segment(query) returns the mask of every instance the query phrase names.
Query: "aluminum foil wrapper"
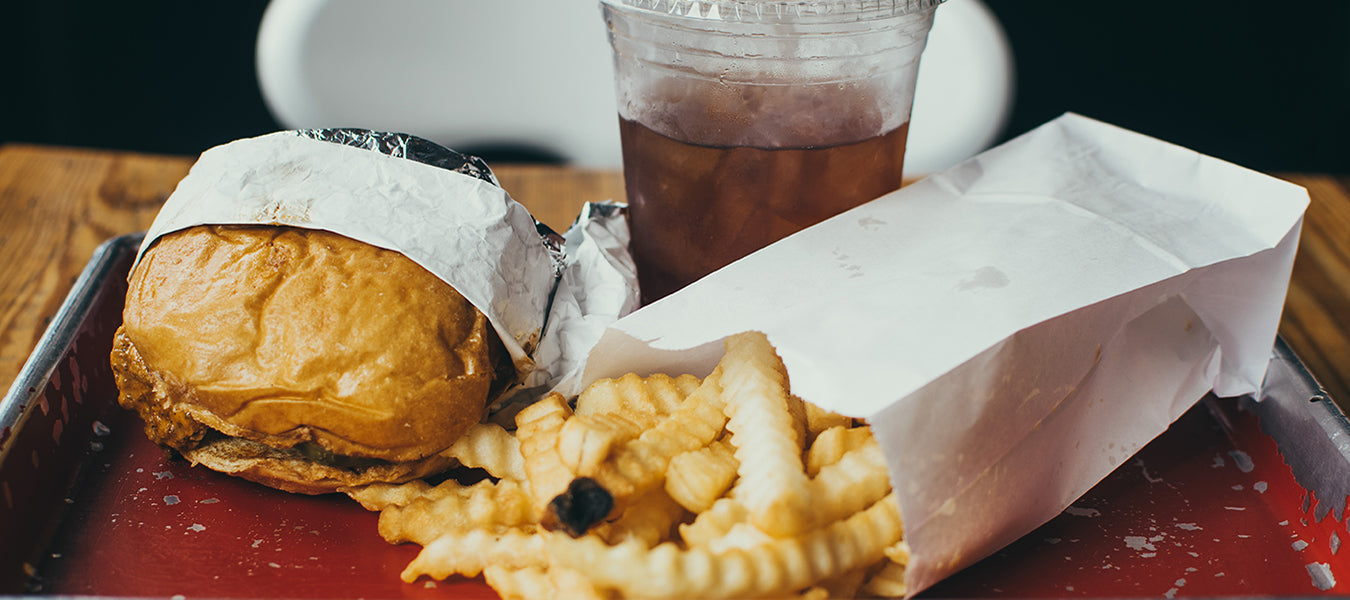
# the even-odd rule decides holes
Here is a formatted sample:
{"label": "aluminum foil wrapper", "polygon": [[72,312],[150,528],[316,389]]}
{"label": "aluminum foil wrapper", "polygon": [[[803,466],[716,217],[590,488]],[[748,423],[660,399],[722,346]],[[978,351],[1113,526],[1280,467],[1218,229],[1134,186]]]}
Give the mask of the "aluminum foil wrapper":
{"label": "aluminum foil wrapper", "polygon": [[298,135],[312,139],[340,144],[373,151],[393,157],[403,158],[476,178],[499,187],[499,183],[488,165],[480,158],[455,151],[424,139],[411,135],[350,128],[330,128],[297,130]]}
{"label": "aluminum foil wrapper", "polygon": [[501,399],[527,399],[550,388],[583,362],[583,357],[609,324],[637,307],[637,285],[627,246],[628,233],[622,205],[588,205],[571,228],[561,236],[534,219],[525,208],[508,195],[484,161],[411,135],[355,129],[312,129],[280,132],[236,141],[205,151],[171,195],[147,232],[136,261],[162,235],[197,225],[260,224],[327,230],[383,248],[401,252],[451,285],[488,317],[513,359],[520,380]]}

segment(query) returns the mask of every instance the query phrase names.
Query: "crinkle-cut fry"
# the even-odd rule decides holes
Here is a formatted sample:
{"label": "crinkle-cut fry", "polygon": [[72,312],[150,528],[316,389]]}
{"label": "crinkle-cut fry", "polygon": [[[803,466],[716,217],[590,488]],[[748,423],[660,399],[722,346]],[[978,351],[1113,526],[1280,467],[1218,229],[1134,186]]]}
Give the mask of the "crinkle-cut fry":
{"label": "crinkle-cut fry", "polygon": [[853,598],[857,596],[862,586],[867,579],[870,572],[870,565],[848,571],[832,577],[827,578],[818,583],[816,589],[823,589],[826,593],[824,598]]}
{"label": "crinkle-cut fry", "polygon": [[736,490],[749,512],[751,522],[765,532],[778,537],[789,537],[810,529],[815,524],[810,505],[809,481],[802,462],[803,447],[797,444],[799,437],[790,411],[785,367],[764,334],[752,331],[732,336],[726,339],[726,352],[720,364],[723,396],[728,417],[726,428],[732,432],[731,441],[739,464]]}
{"label": "crinkle-cut fry", "polygon": [[649,598],[687,598],[746,597],[788,593],[810,587],[825,579],[875,563],[884,557],[884,550],[901,537],[899,512],[892,494],[867,509],[848,518],[791,538],[778,538],[757,547],[714,553],[705,548],[682,549],[674,543],[665,543],[649,549],[637,541],[611,546],[592,536],[573,538],[555,532],[548,536],[548,553],[552,564],[575,569],[585,574],[601,589],[612,588],[626,596]]}
{"label": "crinkle-cut fry", "polygon": [[909,547],[906,541],[902,539],[884,550],[885,558],[880,567],[872,569],[871,574],[864,583],[862,587],[863,592],[874,596],[897,597],[902,597],[906,595],[907,589],[905,582],[906,569],[909,559]]}
{"label": "crinkle-cut fry", "polygon": [[442,454],[456,459],[465,467],[485,469],[492,477],[525,481],[524,460],[520,450],[520,443],[518,438],[499,424],[493,423],[480,423],[472,427]]}
{"label": "crinkle-cut fry", "polygon": [[[470,486],[466,486],[453,479],[448,479],[434,486],[423,480],[413,480],[402,484],[376,483],[341,490],[368,510],[381,511],[391,507],[406,506],[416,501],[425,500],[433,501],[449,496],[462,496]],[[528,494],[527,481],[523,478],[518,479],[505,479],[501,481],[513,481],[519,484]]]}
{"label": "crinkle-cut fry", "polygon": [[610,459],[600,465],[591,476],[614,496],[616,510],[621,509],[629,499],[662,485],[670,459],[681,453],[708,445],[721,434],[727,420],[719,395],[721,390],[718,371],[714,370],[694,391],[690,393],[676,410],[642,433],[637,439],[612,449]]}
{"label": "crinkle-cut fry", "polygon": [[687,546],[710,546],[718,539],[728,534],[732,528],[748,519],[748,512],[742,503],[733,498],[726,497],[716,500],[709,509],[698,514],[692,522],[680,525],[679,530],[680,537]]}
{"label": "crinkle-cut fry", "polygon": [[828,600],[833,597],[842,597],[840,596],[832,596],[827,588],[817,586],[813,586],[803,591],[794,597],[800,600]]}
{"label": "crinkle-cut fry", "polygon": [[799,450],[799,454],[807,447],[809,439],[806,404],[800,397],[790,394],[786,394],[787,390],[785,383],[785,405],[791,420],[796,446]]}
{"label": "crinkle-cut fry", "polygon": [[610,544],[616,544],[632,539],[637,539],[649,546],[653,546],[670,538],[670,534],[686,514],[684,508],[659,488],[654,488],[628,504],[616,520],[598,526],[592,531]]}
{"label": "crinkle-cut fry", "polygon": [[814,444],[814,439],[825,430],[835,427],[853,428],[855,419],[822,408],[810,402],[804,402],[808,435],[808,441]]}
{"label": "crinkle-cut fry", "polygon": [[595,587],[591,581],[579,572],[574,570],[553,566],[548,569],[548,575],[555,591],[553,598],[564,598],[576,600],[607,600],[611,596]]}
{"label": "crinkle-cut fry", "polygon": [[866,595],[881,597],[904,597],[908,591],[905,581],[906,565],[887,560],[881,569],[872,574],[862,586],[861,591]]}
{"label": "crinkle-cut fry", "polygon": [[591,476],[608,457],[615,446],[637,438],[645,428],[655,423],[657,417],[652,417],[651,424],[636,421],[623,414],[613,413],[597,413],[589,415],[576,415],[568,419],[560,431],[557,445],[560,458],[571,471],[579,476]]}
{"label": "crinkle-cut fry", "polygon": [[409,563],[401,573],[402,580],[411,583],[423,574],[439,581],[454,575],[470,577],[478,576],[489,564],[511,569],[548,566],[549,559],[545,537],[533,531],[511,530],[492,532],[484,530],[471,530],[442,536],[425,545],[414,560]]}
{"label": "crinkle-cut fry", "polygon": [[870,427],[851,427],[836,426],[827,429],[818,434],[806,454],[806,469],[809,476],[815,477],[823,467],[837,462],[849,451],[868,443],[873,443],[874,439]]}
{"label": "crinkle-cut fry", "polygon": [[362,505],[366,509],[370,511],[380,511],[391,506],[400,506],[405,505],[424,495],[433,486],[422,480],[414,480],[403,484],[375,483],[357,487],[345,488],[342,491]]}
{"label": "crinkle-cut fry", "polygon": [[576,403],[576,414],[584,416],[603,413],[632,415],[636,421],[639,415],[649,416],[652,422],[643,425],[649,427],[659,417],[677,410],[685,398],[702,383],[697,377],[688,374],[673,378],[665,374],[656,374],[645,377],[630,373],[618,378],[597,380],[579,394]]}
{"label": "crinkle-cut fry", "polygon": [[557,568],[546,568],[534,566],[516,569],[506,568],[496,565],[489,565],[483,572],[486,582],[504,600],[535,600],[543,598],[562,598],[584,600],[603,600],[608,597],[603,595],[582,575],[574,570]]}
{"label": "crinkle-cut fry", "polygon": [[674,456],[667,467],[664,488],[671,497],[691,512],[698,513],[708,510],[717,499],[723,496],[736,480],[738,465],[731,444],[723,441],[716,441],[709,445]]}
{"label": "crinkle-cut fry", "polygon": [[504,600],[534,600],[542,598],[555,598],[560,597],[549,576],[548,568],[535,566],[520,568],[509,568],[498,565],[489,565],[482,570],[486,583]]}
{"label": "crinkle-cut fry", "polygon": [[771,542],[775,539],[748,522],[738,522],[730,527],[722,536],[712,539],[705,544],[708,550],[714,553],[722,553],[737,549],[750,549]]}
{"label": "crinkle-cut fry", "polygon": [[524,459],[524,470],[529,483],[536,516],[542,516],[553,499],[566,490],[574,475],[561,460],[557,447],[558,436],[566,420],[572,416],[572,412],[562,395],[551,392],[545,397],[517,413],[517,429],[516,434],[520,441],[520,450]]}
{"label": "crinkle-cut fry", "polygon": [[836,463],[823,467],[818,475],[810,481],[811,504],[817,518],[823,522],[836,520],[858,511],[891,492],[891,484],[884,456],[878,443],[874,440],[848,452]]}
{"label": "crinkle-cut fry", "polygon": [[484,480],[470,486],[462,486],[452,480],[445,482],[403,506],[389,506],[381,512],[378,524],[379,535],[391,543],[412,542],[426,544],[444,535],[474,529],[491,530],[530,526],[537,522],[530,494],[524,483],[505,479],[498,482]]}
{"label": "crinkle-cut fry", "polygon": [[906,539],[901,540],[886,548],[885,553],[886,557],[891,561],[904,565],[908,564],[910,556],[910,548]]}

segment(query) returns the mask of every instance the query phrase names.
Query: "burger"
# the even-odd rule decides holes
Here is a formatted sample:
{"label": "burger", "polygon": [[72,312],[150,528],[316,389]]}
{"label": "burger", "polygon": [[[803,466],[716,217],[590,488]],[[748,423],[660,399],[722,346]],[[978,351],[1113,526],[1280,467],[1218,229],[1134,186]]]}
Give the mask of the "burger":
{"label": "burger", "polygon": [[271,225],[192,226],[157,238],[131,272],[122,325],[116,333],[111,360],[122,406],[140,413],[149,439],[197,464],[291,492],[318,494],[376,482],[399,482],[435,474],[454,465],[443,452],[484,416],[487,405],[514,378],[515,369],[488,319],[451,286],[404,255],[324,230]]}

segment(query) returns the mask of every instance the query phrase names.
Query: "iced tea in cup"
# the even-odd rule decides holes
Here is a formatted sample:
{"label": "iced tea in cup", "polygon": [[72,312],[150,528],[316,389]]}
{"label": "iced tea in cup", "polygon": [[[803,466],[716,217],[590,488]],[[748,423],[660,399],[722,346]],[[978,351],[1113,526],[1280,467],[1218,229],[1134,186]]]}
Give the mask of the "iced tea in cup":
{"label": "iced tea in cup", "polygon": [[774,241],[900,187],[909,122],[919,61],[939,0],[601,0],[614,55],[624,171],[632,237],[631,250],[637,265],[643,303],[650,303]]}

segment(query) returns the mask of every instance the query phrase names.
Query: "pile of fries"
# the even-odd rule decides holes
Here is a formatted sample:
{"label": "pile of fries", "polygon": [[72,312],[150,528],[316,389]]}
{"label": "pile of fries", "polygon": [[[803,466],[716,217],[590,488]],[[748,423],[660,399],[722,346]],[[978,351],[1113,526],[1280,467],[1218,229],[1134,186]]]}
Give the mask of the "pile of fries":
{"label": "pile of fries", "polygon": [[380,511],[379,532],[390,543],[413,542],[424,547],[401,575],[405,581],[481,575],[504,598],[552,597],[651,598],[902,596],[908,550],[881,450],[866,424],[822,410],[791,395],[783,363],[762,333],[749,332],[728,338],[721,364],[707,378],[628,375],[596,382],[571,403],[555,393],[517,413],[514,432],[495,424],[481,424],[447,451],[465,466],[483,469],[491,476],[469,486],[455,480],[374,485],[347,491],[367,509]]}

